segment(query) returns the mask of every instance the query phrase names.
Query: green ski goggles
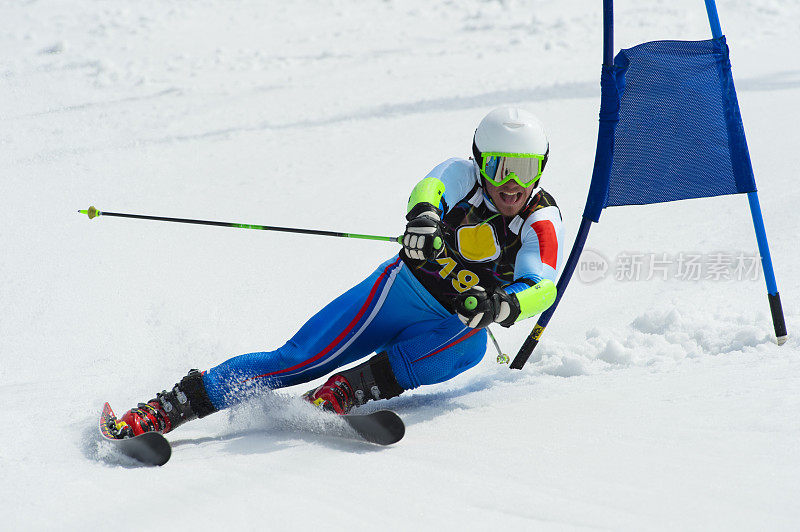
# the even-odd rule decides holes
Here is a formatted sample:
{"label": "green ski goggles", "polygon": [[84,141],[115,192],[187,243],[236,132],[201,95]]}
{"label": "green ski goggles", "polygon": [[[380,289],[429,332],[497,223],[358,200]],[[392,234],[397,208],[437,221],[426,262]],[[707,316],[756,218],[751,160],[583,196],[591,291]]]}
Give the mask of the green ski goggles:
{"label": "green ski goggles", "polygon": [[481,153],[481,174],[488,182],[495,186],[501,186],[512,179],[523,188],[527,188],[535,184],[540,179],[545,155],[491,152]]}

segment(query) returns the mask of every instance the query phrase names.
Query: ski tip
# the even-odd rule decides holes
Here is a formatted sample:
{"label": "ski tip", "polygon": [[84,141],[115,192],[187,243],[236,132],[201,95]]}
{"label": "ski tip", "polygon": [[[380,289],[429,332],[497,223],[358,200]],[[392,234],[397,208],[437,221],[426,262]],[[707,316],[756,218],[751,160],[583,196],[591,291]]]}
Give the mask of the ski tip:
{"label": "ski tip", "polygon": [[345,420],[365,441],[379,445],[386,446],[399,442],[405,436],[405,425],[399,415],[390,410],[381,410],[364,415],[356,415],[342,416]]}
{"label": "ski tip", "polygon": [[172,452],[170,444],[163,435],[157,432],[147,432],[134,437],[113,440],[109,443],[118,451],[124,455],[134,459],[146,466],[161,466],[167,463],[171,457]]}
{"label": "ski tip", "polygon": [[114,419],[116,417],[109,403],[105,402],[101,412],[101,423],[103,423],[109,419]]}
{"label": "ski tip", "polygon": [[376,411],[371,414],[377,417],[384,421],[392,421],[400,424],[404,424],[401,417],[395,412],[391,410],[386,409],[382,409]]}
{"label": "ski tip", "polygon": [[147,465],[161,466],[167,463],[171,457],[172,448],[169,442],[161,433],[155,432],[148,432],[140,435],[129,441],[137,440],[133,443],[137,444],[141,443],[141,448],[128,450],[128,455]]}
{"label": "ski tip", "polygon": [[111,433],[109,427],[109,421],[116,420],[116,417],[108,402],[106,402],[103,407],[102,412],[100,416],[99,423],[99,429],[102,436],[109,439],[115,439]]}
{"label": "ski tip", "polygon": [[171,458],[171,446],[167,439],[161,433],[154,431],[141,434],[137,436],[120,438],[118,433],[116,434],[112,431],[117,419],[108,402],[105,402],[98,426],[101,436],[113,445],[119,452],[140,462],[145,465],[156,466],[164,465]]}

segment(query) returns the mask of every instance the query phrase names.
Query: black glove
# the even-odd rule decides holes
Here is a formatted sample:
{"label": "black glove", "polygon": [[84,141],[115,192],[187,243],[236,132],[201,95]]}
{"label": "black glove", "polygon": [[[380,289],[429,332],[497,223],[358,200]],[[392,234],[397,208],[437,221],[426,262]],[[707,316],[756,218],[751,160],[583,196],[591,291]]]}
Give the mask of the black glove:
{"label": "black glove", "polygon": [[406,216],[408,221],[403,238],[403,250],[409,258],[419,260],[429,260],[438,256],[444,248],[443,236],[440,218],[440,210],[428,203],[418,203]]}
{"label": "black glove", "polygon": [[456,312],[462,323],[472,328],[484,328],[493,322],[497,322],[504,327],[508,327],[514,324],[520,313],[520,305],[515,295],[506,293],[503,289],[499,288],[490,293],[478,285],[456,296],[455,304]]}

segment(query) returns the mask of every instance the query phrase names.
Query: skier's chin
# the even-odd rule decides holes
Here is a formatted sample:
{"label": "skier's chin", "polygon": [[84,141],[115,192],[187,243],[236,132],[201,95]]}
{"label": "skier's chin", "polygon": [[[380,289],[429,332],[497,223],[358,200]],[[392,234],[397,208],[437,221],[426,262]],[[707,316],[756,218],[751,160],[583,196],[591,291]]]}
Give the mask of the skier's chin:
{"label": "skier's chin", "polygon": [[492,194],[495,205],[502,215],[509,217],[516,215],[524,206],[526,198],[524,190],[498,190],[493,194]]}

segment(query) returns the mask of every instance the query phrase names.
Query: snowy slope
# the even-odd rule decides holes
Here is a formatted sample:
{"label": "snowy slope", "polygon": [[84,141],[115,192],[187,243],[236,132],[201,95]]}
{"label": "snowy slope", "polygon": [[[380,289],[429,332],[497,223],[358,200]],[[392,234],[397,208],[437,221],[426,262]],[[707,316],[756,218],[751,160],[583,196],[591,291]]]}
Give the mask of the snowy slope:
{"label": "snowy slope", "polygon": [[[473,128],[489,108],[511,102],[534,110],[549,127],[552,150],[543,184],[559,200],[571,244],[585,200],[596,143],[601,32],[599,2],[492,1],[254,2],[148,0],[136,2],[3,1],[0,40],[0,158],[2,196],[0,312],[0,504],[7,529],[142,529],[146,524],[253,529],[309,527],[409,529],[640,529],[792,530],[800,527],[800,376],[800,347],[795,336],[779,349],[774,343],[762,275],[742,281],[661,279],[574,281],[531,361],[521,373],[496,364],[491,346],[480,366],[443,385],[416,390],[387,403],[408,421],[407,437],[396,447],[378,449],[316,434],[320,418],[289,399],[305,386],[187,425],[169,435],[176,452],[164,469],[135,468],[96,442],[92,428],[104,400],[121,412],[177,381],[190,367],[208,368],[233,355],[278,346],[321,306],[398,250],[390,244],[112,219],[88,220],[74,211],[93,205],[106,210],[394,235],[401,233],[407,191],[432,167],[446,157],[468,155]],[[795,0],[719,0],[720,17],[731,46],[735,78],[790,335],[800,330],[797,189],[798,5]],[[754,254],[757,250],[745,198],[739,196],[606,210],[586,246],[613,264],[620,255]],[[709,34],[702,1],[619,1],[617,5],[616,48],[661,38],[704,39]],[[512,357],[532,324],[494,331]]]}

